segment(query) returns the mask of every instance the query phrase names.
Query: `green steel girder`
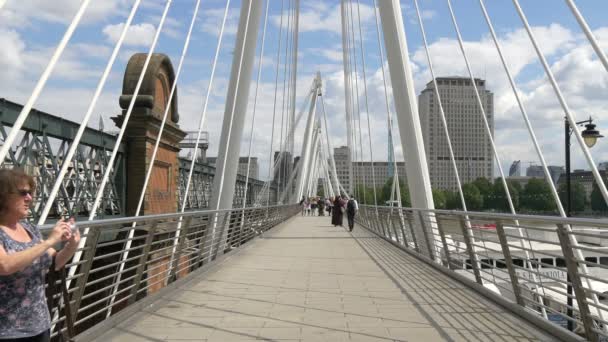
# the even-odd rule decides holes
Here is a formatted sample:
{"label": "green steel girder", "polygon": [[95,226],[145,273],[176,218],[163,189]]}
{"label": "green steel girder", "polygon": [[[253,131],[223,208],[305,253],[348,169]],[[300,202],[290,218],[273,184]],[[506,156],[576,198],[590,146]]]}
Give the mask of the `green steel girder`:
{"label": "green steel girder", "polygon": [[[80,125],[81,124],[34,109],[32,109],[21,130],[31,132],[44,132],[47,136],[63,140],[73,140]],[[112,149],[116,141],[116,137],[111,134],[103,132],[87,127],[84,132],[80,144],[96,148]],[[0,97],[0,123],[7,126],[13,126],[13,125],[24,106],[10,101]],[[125,152],[125,146],[122,142],[118,150],[121,154]]]}

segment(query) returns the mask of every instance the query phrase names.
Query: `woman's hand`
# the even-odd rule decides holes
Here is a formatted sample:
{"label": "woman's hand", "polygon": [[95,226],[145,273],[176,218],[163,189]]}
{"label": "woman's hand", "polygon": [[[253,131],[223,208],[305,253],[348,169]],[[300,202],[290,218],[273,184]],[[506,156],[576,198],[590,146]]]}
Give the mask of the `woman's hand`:
{"label": "woman's hand", "polygon": [[71,233],[70,226],[67,220],[61,219],[56,224],[49,235],[48,240],[52,246],[60,242],[70,239]]}
{"label": "woman's hand", "polygon": [[76,222],[74,218],[72,216],[67,222],[67,223],[69,227],[69,234],[67,238],[67,242],[66,247],[70,248],[75,250],[77,247],[81,237],[78,229],[76,226]]}
{"label": "woman's hand", "polygon": [[57,270],[65,266],[75,253],[78,247],[81,237],[80,233],[77,228],[72,231],[72,227],[76,225],[74,218],[70,218],[70,220],[65,222],[65,223],[68,228],[68,233],[67,238],[63,241],[67,241],[64,247],[56,254],[55,259],[55,266]]}
{"label": "woman's hand", "polygon": [[[79,232],[78,228],[75,228],[72,232],[71,230],[71,235],[68,240],[68,244],[71,248],[72,245],[75,249],[77,247],[81,238],[80,232]],[[72,225],[75,225],[75,222],[73,222],[73,217],[72,220]]]}

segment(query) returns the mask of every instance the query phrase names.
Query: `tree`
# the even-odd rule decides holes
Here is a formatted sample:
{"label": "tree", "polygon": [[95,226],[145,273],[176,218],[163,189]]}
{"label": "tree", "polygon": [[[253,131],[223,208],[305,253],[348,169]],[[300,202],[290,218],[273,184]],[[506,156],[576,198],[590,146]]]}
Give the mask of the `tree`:
{"label": "tree", "polygon": [[466,206],[468,210],[474,210],[478,211],[483,209],[483,197],[480,191],[475,184],[471,183],[467,183],[462,188]]}
{"label": "tree", "polygon": [[[587,201],[585,188],[580,182],[576,181],[571,181],[571,190],[570,194],[571,204],[571,212],[580,212],[584,211]],[[567,187],[566,182],[562,182],[559,186],[558,192],[560,200],[565,209],[567,208]]]}
{"label": "tree", "polygon": [[382,204],[383,205],[388,201],[390,200],[393,183],[393,178],[387,178],[387,181],[385,182],[378,195],[378,202]]}
{"label": "tree", "polygon": [[[484,206],[489,209],[493,209],[499,211],[510,212],[510,206],[509,208],[508,198],[504,190],[504,186],[501,178],[500,177],[495,180],[493,185],[492,194],[488,197],[489,203],[485,204]],[[515,210],[518,210],[520,206],[520,196],[521,188],[520,183],[517,182],[507,181],[508,188]]]}
{"label": "tree", "polygon": [[520,199],[521,207],[531,211],[547,212],[556,210],[556,205],[552,196],[550,188],[544,179],[539,179],[533,178],[528,181],[521,194]]}
{"label": "tree", "polygon": [[490,208],[487,206],[491,204],[490,198],[493,194],[494,188],[492,182],[486,178],[479,177],[471,183],[476,186],[480,193],[483,199],[483,209],[485,209]]}
{"label": "tree", "polygon": [[[357,199],[360,204],[374,205],[374,189],[371,187],[367,187],[363,184],[359,184],[355,186],[354,190],[354,194],[350,194],[353,196]],[[377,189],[378,192],[381,189]]]}
{"label": "tree", "polygon": [[594,181],[592,190],[590,198],[590,202],[592,211],[597,212],[604,212],[608,211],[608,207],[596,182]]}
{"label": "tree", "polygon": [[412,206],[410,196],[408,184],[400,179],[399,182],[400,186],[400,190],[402,206],[405,207],[410,207]]}
{"label": "tree", "polygon": [[459,192],[457,191],[451,191],[447,190],[445,191],[446,197],[446,203],[445,208],[451,210],[462,210],[462,206]]}
{"label": "tree", "polygon": [[447,196],[445,191],[441,189],[432,189],[432,193],[435,206],[436,209],[445,209],[447,204]]}

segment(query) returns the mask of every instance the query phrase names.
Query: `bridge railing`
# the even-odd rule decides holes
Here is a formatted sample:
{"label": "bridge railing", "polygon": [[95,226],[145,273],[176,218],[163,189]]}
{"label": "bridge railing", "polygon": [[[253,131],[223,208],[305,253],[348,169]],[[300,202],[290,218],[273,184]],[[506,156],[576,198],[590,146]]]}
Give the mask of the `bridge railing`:
{"label": "bridge railing", "polygon": [[[201,211],[99,220],[79,223],[79,227],[87,243],[79,250],[82,254],[80,260],[67,265],[70,303],[74,325],[79,336],[85,336],[93,330],[89,328],[111,319],[113,315],[131,306],[141,305],[154,293],[170,290],[172,284],[205,267],[232,249],[238,248],[297,213],[301,208],[297,205],[280,206],[212,211]],[[53,337],[60,330],[67,329],[63,301],[57,294],[52,308],[53,318]],[[48,225],[41,227],[43,233],[52,227]]]}
{"label": "bridge railing", "polygon": [[466,282],[474,282],[484,287],[477,289],[517,311],[522,310],[533,313],[551,322],[563,328],[568,328],[592,341],[608,340],[608,220],[563,218],[558,217],[438,210],[426,210],[406,208],[362,206],[357,221],[373,232],[397,246],[420,257],[449,274]]}

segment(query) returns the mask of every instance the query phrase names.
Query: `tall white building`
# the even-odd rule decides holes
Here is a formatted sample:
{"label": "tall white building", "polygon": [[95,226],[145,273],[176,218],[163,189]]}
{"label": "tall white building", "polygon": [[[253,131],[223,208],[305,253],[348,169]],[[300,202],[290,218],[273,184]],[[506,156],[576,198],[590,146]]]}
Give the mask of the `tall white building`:
{"label": "tall white building", "polygon": [[[492,179],[494,162],[489,138],[487,136],[481,113],[470,78],[458,77],[439,77],[437,81],[457,165],[460,177],[463,184],[481,177]],[[418,98],[419,112],[430,175],[431,183],[434,188],[450,189],[455,190],[457,186],[456,180],[450,158],[447,141],[440,115],[439,105],[435,93],[433,82],[429,82]],[[492,135],[494,135],[494,124],[493,93],[486,89],[486,81],[481,79],[474,79],[481,98]]]}

